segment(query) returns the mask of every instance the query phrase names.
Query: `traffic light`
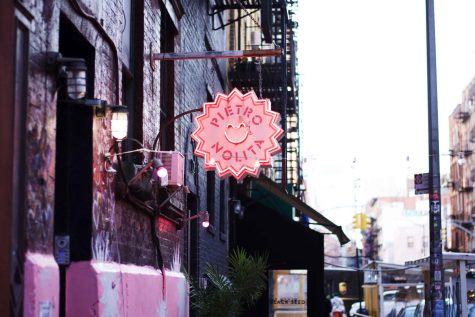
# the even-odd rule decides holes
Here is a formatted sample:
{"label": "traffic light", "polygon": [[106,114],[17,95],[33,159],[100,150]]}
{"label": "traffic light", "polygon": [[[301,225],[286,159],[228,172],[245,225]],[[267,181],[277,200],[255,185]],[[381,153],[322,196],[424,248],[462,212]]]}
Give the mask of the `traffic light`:
{"label": "traffic light", "polygon": [[368,229],[371,223],[371,219],[365,214],[361,213],[361,230],[365,230]]}
{"label": "traffic light", "polygon": [[359,215],[361,214],[355,214],[353,215],[352,228],[355,229],[359,229],[360,225],[360,219]]}
{"label": "traffic light", "polygon": [[366,214],[362,213],[357,213],[353,215],[353,223],[352,221],[353,227],[352,225],[353,229],[355,229],[366,230],[368,227],[371,221],[370,218],[368,218]]}

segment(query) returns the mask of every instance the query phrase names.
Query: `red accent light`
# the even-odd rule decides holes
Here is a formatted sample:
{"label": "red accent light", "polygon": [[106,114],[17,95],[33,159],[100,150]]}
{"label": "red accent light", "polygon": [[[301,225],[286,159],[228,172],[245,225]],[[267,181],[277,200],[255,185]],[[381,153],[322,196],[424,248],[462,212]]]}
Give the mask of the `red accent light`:
{"label": "red accent light", "polygon": [[208,228],[210,224],[209,219],[209,213],[207,212],[205,212],[203,222],[202,220],[202,225],[204,228]]}
{"label": "red accent light", "polygon": [[166,168],[162,166],[162,167],[157,168],[156,173],[156,175],[160,178],[164,178],[168,176],[168,172]]}
{"label": "red accent light", "polygon": [[250,175],[255,177],[259,174],[261,166],[271,166],[271,156],[281,150],[278,141],[284,132],[279,126],[280,115],[276,112],[270,110],[270,101],[266,99],[258,99],[254,91],[243,94],[235,88],[229,95],[217,94],[215,101],[203,104],[203,113],[194,119],[197,126],[191,137],[198,143],[194,153],[204,158],[206,170],[216,170],[220,177],[232,175],[238,180]]}

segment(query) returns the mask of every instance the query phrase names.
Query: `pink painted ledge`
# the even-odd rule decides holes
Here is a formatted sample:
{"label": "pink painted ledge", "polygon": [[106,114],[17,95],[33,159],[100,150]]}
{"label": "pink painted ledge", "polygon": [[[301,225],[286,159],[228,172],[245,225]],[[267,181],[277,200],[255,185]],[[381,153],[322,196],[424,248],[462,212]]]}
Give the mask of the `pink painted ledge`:
{"label": "pink painted ledge", "polygon": [[24,267],[24,296],[23,300],[24,310],[24,316],[46,316],[57,317],[59,314],[59,268],[53,256],[46,254],[27,252]]}
{"label": "pink painted ledge", "polygon": [[177,272],[165,271],[165,289],[163,285],[163,280],[161,271],[148,267],[121,264],[110,262],[87,261],[72,263],[66,272],[66,313],[67,317],[108,316],[129,316],[188,317],[188,285],[183,274]]}

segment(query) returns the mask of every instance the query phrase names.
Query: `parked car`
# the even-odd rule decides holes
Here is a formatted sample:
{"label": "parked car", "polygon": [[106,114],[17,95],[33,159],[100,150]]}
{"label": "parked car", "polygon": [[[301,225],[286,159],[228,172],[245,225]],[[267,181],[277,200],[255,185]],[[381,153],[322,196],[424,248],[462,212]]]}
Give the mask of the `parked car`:
{"label": "parked car", "polygon": [[421,300],[421,302],[417,305],[415,313],[415,316],[413,317],[422,317],[424,316],[424,312],[425,300]]}
{"label": "parked car", "polygon": [[397,313],[397,317],[415,317],[415,316],[417,305],[410,305],[412,306],[407,306],[400,310],[398,314]]}
{"label": "parked car", "polygon": [[[358,310],[360,307],[360,302],[356,302],[352,304],[350,309],[349,312],[349,317],[357,316],[355,314]],[[365,303],[363,300],[361,303],[361,308],[365,308]]]}
{"label": "parked car", "polygon": [[390,291],[385,291],[383,294],[383,302],[384,316],[393,316],[390,314],[396,315],[396,311],[392,311],[395,310],[395,295],[397,291],[395,290],[388,290]]}

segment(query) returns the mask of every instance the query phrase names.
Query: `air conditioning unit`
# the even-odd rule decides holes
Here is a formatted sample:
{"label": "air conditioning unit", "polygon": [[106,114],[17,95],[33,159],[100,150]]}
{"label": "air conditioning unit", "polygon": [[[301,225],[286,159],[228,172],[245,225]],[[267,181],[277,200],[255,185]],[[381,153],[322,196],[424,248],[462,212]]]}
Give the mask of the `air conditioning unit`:
{"label": "air conditioning unit", "polygon": [[161,151],[157,153],[157,157],[161,160],[168,172],[168,186],[180,186],[184,185],[184,155],[177,151]]}

